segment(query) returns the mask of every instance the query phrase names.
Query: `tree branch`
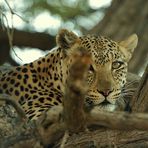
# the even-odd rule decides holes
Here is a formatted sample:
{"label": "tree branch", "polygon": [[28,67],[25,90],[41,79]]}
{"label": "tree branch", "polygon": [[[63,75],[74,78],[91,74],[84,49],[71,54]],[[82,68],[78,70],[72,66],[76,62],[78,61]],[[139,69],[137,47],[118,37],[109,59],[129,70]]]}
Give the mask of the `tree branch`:
{"label": "tree branch", "polygon": [[84,131],[85,127],[86,120],[86,116],[84,112],[84,100],[87,89],[86,78],[86,74],[88,70],[88,66],[90,65],[90,56],[85,49],[80,47],[80,49],[77,49],[76,53],[73,56],[74,62],[70,68],[69,77],[67,78],[67,82],[65,92],[64,101],[63,99],[64,113],[64,120],[66,124],[67,129],[70,133],[73,132],[77,133],[81,131]]}
{"label": "tree branch", "polygon": [[[25,47],[38,48],[44,50],[49,50],[55,46],[55,39],[51,35],[44,33],[32,32],[22,31],[15,29],[14,30],[13,41],[13,45],[16,46],[21,47]],[[0,44],[2,44],[7,41],[8,43],[8,38],[6,30],[3,30],[1,27],[0,29],[0,34],[1,32],[0,39]]]}

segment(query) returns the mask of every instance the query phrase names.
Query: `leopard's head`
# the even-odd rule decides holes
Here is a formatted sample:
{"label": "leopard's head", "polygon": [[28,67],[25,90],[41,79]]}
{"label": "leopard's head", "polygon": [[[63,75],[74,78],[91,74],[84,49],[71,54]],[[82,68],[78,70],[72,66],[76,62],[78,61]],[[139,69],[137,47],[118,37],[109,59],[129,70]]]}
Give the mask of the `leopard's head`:
{"label": "leopard's head", "polygon": [[79,37],[75,34],[72,32],[67,31],[69,30],[61,30],[58,35],[57,38],[57,43],[60,47],[64,49],[68,58],[65,59],[67,59],[66,63],[70,65],[70,60],[71,55],[77,47],[82,47],[86,49],[91,55],[92,63],[89,68],[87,76],[88,90],[86,97],[86,105],[89,106],[95,106],[100,110],[113,110],[116,108],[118,100],[121,98],[122,94],[122,89],[126,83],[126,79],[128,67],[128,63],[132,56],[132,54],[137,45],[138,39],[137,35],[135,34],[129,36],[126,40],[119,42],[112,41],[112,40],[105,37],[100,36],[88,35],[80,37]]}

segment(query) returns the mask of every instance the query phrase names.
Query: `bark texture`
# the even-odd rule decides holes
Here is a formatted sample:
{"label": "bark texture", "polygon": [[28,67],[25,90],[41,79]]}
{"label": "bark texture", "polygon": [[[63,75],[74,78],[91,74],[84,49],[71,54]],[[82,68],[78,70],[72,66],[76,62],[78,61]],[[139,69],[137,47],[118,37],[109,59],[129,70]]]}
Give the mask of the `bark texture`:
{"label": "bark texture", "polygon": [[148,40],[147,36],[148,32],[147,22],[148,14],[148,1],[144,0],[136,0],[132,1],[126,0],[113,0],[111,6],[106,10],[105,15],[101,22],[100,22],[92,29],[88,32],[91,33],[107,36],[114,40],[118,41],[122,40],[132,34],[135,33],[139,36],[139,41],[138,46],[135,51],[132,59],[129,66],[129,71],[133,73],[139,74],[141,70],[143,70],[146,65],[148,61],[148,50],[147,46]]}

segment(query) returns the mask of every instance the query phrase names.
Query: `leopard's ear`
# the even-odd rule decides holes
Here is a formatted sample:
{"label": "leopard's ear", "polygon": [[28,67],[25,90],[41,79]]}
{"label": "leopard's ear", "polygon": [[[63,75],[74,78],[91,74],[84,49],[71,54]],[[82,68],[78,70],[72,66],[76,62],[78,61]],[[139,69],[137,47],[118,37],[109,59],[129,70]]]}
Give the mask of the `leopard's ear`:
{"label": "leopard's ear", "polygon": [[58,46],[65,49],[69,48],[77,42],[78,38],[78,36],[72,32],[67,30],[68,29],[61,29],[57,35],[56,38],[56,42]]}
{"label": "leopard's ear", "polygon": [[125,56],[127,61],[129,61],[132,56],[132,54],[134,50],[137,46],[138,42],[138,38],[136,34],[133,34],[126,39],[126,40],[119,42],[120,48],[120,49],[123,53]]}

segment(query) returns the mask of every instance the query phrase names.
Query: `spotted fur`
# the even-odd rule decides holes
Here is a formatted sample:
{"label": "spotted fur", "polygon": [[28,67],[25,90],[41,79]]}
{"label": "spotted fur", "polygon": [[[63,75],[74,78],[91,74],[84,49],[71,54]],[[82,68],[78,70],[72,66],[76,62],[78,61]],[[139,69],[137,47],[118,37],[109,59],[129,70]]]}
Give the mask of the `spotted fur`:
{"label": "spotted fur", "polygon": [[65,85],[67,77],[69,73],[69,68],[73,60],[71,54],[73,54],[77,47],[82,47],[86,49],[91,55],[92,59],[92,63],[88,72],[87,81],[89,87],[88,92],[86,96],[86,106],[99,109],[112,110],[118,107],[117,103],[121,98],[122,89],[126,82],[127,67],[133,51],[137,44],[137,36],[135,35],[130,36],[127,40],[118,43],[107,38],[98,36],[88,35],[79,37],[72,32],[64,29],[59,32],[56,39],[57,41],[57,48],[53,49],[50,53],[43,57],[33,62],[15,68],[9,72],[2,74],[0,80],[0,93],[4,93],[10,95],[19,102],[22,106],[27,115],[31,119],[35,119],[40,116],[42,112],[57,105],[61,105],[64,94]]}

